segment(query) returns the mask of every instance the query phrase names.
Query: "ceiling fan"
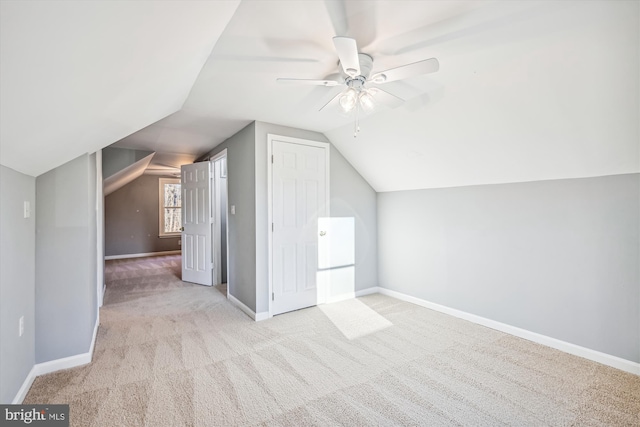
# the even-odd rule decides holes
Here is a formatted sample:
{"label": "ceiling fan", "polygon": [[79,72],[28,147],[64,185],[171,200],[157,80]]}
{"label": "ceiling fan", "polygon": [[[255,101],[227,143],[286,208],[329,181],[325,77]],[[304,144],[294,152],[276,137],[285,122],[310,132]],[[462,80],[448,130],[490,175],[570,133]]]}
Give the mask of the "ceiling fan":
{"label": "ceiling fan", "polygon": [[432,58],[423,60],[371,74],[373,69],[373,58],[369,55],[358,52],[356,40],[348,37],[337,36],[332,39],[339,58],[340,72],[336,77],[323,80],[287,78],[278,78],[277,81],[281,83],[289,83],[315,85],[331,87],[345,85],[345,89],[323,106],[320,110],[337,102],[344,113],[355,113],[354,138],[360,132],[358,118],[360,114],[372,111],[377,103],[394,108],[402,104],[404,100],[376,86],[367,85],[371,83],[378,85],[438,71],[439,63],[436,58]]}

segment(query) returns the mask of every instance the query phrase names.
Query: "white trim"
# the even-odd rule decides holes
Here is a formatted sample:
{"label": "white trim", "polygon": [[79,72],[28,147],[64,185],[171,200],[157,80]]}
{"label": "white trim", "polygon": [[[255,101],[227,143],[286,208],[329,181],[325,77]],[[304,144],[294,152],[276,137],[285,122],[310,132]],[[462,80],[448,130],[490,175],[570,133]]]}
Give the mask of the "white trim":
{"label": "white trim", "polygon": [[37,375],[35,374],[36,366],[33,366],[24,381],[21,387],[14,398],[11,404],[21,404],[26,396]]}
{"label": "white trim", "polygon": [[[577,345],[496,321],[438,304],[388,289],[378,287],[377,291],[381,294],[405,301],[462,319],[503,332],[565,352],[577,356],[619,369],[633,374],[640,375],[640,363],[638,363]],[[368,291],[375,288],[370,288],[363,291]]]}
{"label": "white trim", "polygon": [[[181,184],[181,178],[166,178],[162,177],[158,179],[158,191],[159,197],[158,202],[159,224],[159,237],[164,238],[181,237],[182,233],[180,232],[173,232],[169,233],[164,231],[164,208],[165,210],[164,201],[164,185],[169,184]],[[182,206],[179,208],[182,209]]]}
{"label": "white trim", "polygon": [[[225,229],[226,237],[226,270],[227,274],[226,281],[227,297],[229,294],[229,288],[231,285],[231,280],[230,280],[232,276],[230,270],[230,242],[229,238],[230,220],[230,214],[229,216],[230,208],[229,200],[228,173],[228,159],[229,158],[225,157],[224,165],[225,169],[225,176],[224,180],[226,201],[226,225]],[[228,150],[224,149],[225,155]]]}
{"label": "white trim", "polygon": [[99,325],[99,316],[96,320],[91,343],[90,348],[88,352],[42,363],[34,365],[34,371],[37,376],[42,375],[61,370],[75,367],[85,365],[91,362]]}
{"label": "white trim", "polygon": [[272,317],[268,312],[264,312],[256,313],[243,303],[231,294],[227,292],[227,296],[228,300],[251,318],[256,321],[260,321],[268,319]]}
{"label": "white trim", "polygon": [[208,159],[210,162],[214,162],[222,158],[226,158],[227,156],[227,148],[225,148],[222,150]]}
{"label": "white trim", "polygon": [[151,252],[147,253],[127,254],[117,255],[105,256],[104,259],[107,260],[125,259],[132,258],[148,257],[168,255],[181,254],[181,250],[170,250],[172,251]]}
{"label": "white trim", "polygon": [[[227,148],[225,148],[214,155],[210,156],[207,160],[213,164],[219,160],[224,159],[224,162],[220,162],[220,166],[224,166],[224,176],[216,176],[216,178],[224,178],[224,182],[226,199],[226,252],[226,266],[227,278],[226,282],[227,286],[227,299],[230,296],[229,291],[231,284],[231,275],[229,267],[230,258],[229,243],[229,226],[230,216],[229,211],[230,211],[228,187],[228,163]],[[220,277],[220,282],[222,282],[221,275],[221,264],[218,268]],[[220,190],[221,186],[219,184],[216,189]],[[220,228],[221,224],[217,227]],[[220,249],[221,247],[221,241],[220,243]],[[217,214],[217,207],[216,212]],[[212,244],[213,246],[213,239]]]}
{"label": "white trim", "polygon": [[355,291],[355,296],[356,298],[372,294],[379,293],[380,293],[380,288],[378,287],[370,287],[361,290]]}
{"label": "white trim", "polygon": [[[213,281],[216,286],[222,283],[222,268],[221,253],[222,249],[221,228],[221,211],[220,206],[222,202],[222,198],[221,194],[222,184],[221,179],[225,180],[224,186],[227,187],[226,173],[222,178],[222,167],[224,163],[226,170],[227,156],[227,150],[226,148],[210,158],[209,161],[212,169],[213,183],[211,187],[211,197],[213,210],[212,215],[214,219],[213,225],[214,231],[212,234],[212,255],[213,259],[215,276]],[[225,204],[227,211],[226,219],[227,223],[226,231],[227,237],[227,246],[226,250],[227,254],[227,264],[228,262],[228,224],[229,220],[228,211],[228,188],[224,188],[226,197]],[[228,276],[227,278],[227,290],[228,288]],[[228,273],[228,265],[227,267],[227,275]]]}
{"label": "white trim", "polygon": [[[273,221],[273,214],[272,169],[273,141],[275,140],[290,143],[321,148],[325,149],[325,183],[326,213],[327,217],[331,215],[330,204],[330,153],[331,147],[330,143],[303,139],[267,133],[267,179],[268,227],[270,228]],[[268,312],[268,318],[273,317],[272,307],[273,281],[273,234],[272,229],[268,229],[268,299],[269,303]],[[325,303],[328,299],[329,288],[318,289],[319,298],[317,304]]]}
{"label": "white trim", "polygon": [[[273,221],[272,180],[272,160],[273,152],[272,145],[273,135],[267,133],[267,200],[268,210],[267,227],[273,227]],[[268,256],[268,272],[267,276],[268,280],[268,316],[273,316],[272,310],[273,288],[273,229],[267,231],[268,239],[268,244],[267,248]]]}
{"label": "white trim", "polygon": [[255,319],[254,319],[256,322],[266,320],[272,317],[269,313],[270,312],[260,312],[255,314]]}
{"label": "white trim", "polygon": [[92,359],[96,341],[97,339],[97,335],[100,323],[100,318],[99,311],[98,309],[94,328],[94,330],[92,335],[92,339],[89,351],[90,362]]}
{"label": "white trim", "polygon": [[76,355],[54,360],[37,364],[33,366],[11,404],[21,404],[26,396],[36,377],[42,375],[65,369],[71,368],[88,364],[92,361],[92,358],[99,326],[99,313],[96,319],[90,347],[88,352]]}
{"label": "white trim", "polygon": [[96,227],[97,239],[96,237],[97,247],[97,305],[98,309],[103,305],[104,293],[104,255],[105,249],[104,216],[103,172],[102,169],[102,151],[101,149],[95,152],[96,170]]}

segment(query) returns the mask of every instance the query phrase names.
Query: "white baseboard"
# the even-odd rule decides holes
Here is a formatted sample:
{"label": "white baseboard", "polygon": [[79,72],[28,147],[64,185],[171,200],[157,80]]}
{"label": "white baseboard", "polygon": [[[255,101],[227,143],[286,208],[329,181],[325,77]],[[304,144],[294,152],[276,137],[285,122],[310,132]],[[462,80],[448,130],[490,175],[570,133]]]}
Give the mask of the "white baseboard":
{"label": "white baseboard", "polygon": [[261,321],[266,320],[270,318],[269,312],[260,312],[255,314],[255,321]]}
{"label": "white baseboard", "polygon": [[97,317],[94,326],[93,334],[92,335],[92,339],[89,351],[90,358],[90,362],[92,360],[93,354],[95,348],[95,344],[97,339],[97,335],[100,323],[99,309],[97,312]]}
{"label": "white baseboard", "polygon": [[104,298],[106,291],[106,281],[103,285],[100,296],[99,302],[98,309],[103,306],[104,302]]}
{"label": "white baseboard", "polygon": [[24,381],[21,387],[15,397],[11,403],[14,404],[21,404],[26,396],[26,395],[34,381],[37,376],[35,372],[35,366],[33,366]]}
{"label": "white baseboard", "polygon": [[105,256],[103,259],[108,260],[127,259],[132,258],[149,257],[167,255],[181,254],[181,250],[170,250],[172,251],[153,252],[145,253],[129,254],[115,255]]}
{"label": "white baseboard", "polygon": [[232,303],[251,318],[256,321],[260,321],[268,319],[270,317],[268,312],[264,312],[256,313],[235,297],[229,293],[227,293],[227,297],[231,303]]}
{"label": "white baseboard", "polygon": [[379,291],[380,287],[372,287],[364,289],[356,291],[355,292],[355,298],[360,297],[376,293],[380,293]]}
{"label": "white baseboard", "polygon": [[[634,362],[557,339],[523,329],[476,315],[428,301],[385,288],[378,287],[377,292],[381,294],[389,296],[440,312],[500,331],[574,355],[622,370],[633,374],[640,375],[640,363]],[[363,291],[368,291],[375,288],[370,288]]]}
{"label": "white baseboard", "polygon": [[33,366],[11,404],[21,404],[34,381],[37,376],[46,374],[87,364],[91,362],[95,345],[99,323],[99,315],[95,323],[91,344],[88,352],[76,355],[54,360],[37,364]]}

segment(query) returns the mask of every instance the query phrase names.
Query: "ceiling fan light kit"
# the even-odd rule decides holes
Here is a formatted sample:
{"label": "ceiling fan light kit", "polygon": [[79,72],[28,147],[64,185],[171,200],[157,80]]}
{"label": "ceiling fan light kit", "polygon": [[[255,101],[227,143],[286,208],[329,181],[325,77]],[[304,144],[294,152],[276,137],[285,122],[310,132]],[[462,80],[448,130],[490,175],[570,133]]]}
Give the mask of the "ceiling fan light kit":
{"label": "ceiling fan light kit", "polygon": [[343,92],[339,100],[340,105],[344,112],[348,112],[352,110],[356,105],[358,101],[358,96],[356,90],[352,88],[350,88]]}
{"label": "ceiling fan light kit", "polygon": [[286,78],[276,79],[281,83],[294,83],[330,86],[347,85],[346,89],[337,95],[320,109],[324,109],[327,105],[332,104],[336,101],[344,113],[355,113],[354,130],[354,138],[359,132],[359,117],[361,112],[370,113],[375,109],[377,103],[383,103],[393,108],[401,104],[404,100],[379,88],[370,88],[366,87],[368,80],[376,85],[438,71],[439,67],[438,59],[433,58],[427,59],[375,73],[371,76],[373,68],[373,58],[369,55],[358,52],[357,43],[355,39],[347,37],[338,36],[333,38],[334,45],[339,58],[338,64],[343,75],[343,80],[339,79],[317,80]]}

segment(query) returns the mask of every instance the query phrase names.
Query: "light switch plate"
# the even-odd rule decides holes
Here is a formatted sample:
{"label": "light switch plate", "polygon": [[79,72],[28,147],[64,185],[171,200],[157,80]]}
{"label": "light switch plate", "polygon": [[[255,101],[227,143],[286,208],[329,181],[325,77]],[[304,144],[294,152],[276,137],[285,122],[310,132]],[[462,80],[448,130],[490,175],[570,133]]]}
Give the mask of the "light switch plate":
{"label": "light switch plate", "polygon": [[235,215],[235,210],[236,212],[235,205],[231,205],[230,210],[232,212],[229,212],[233,215]]}
{"label": "light switch plate", "polygon": [[29,218],[31,213],[30,206],[30,202],[28,201],[24,201],[24,218]]}

